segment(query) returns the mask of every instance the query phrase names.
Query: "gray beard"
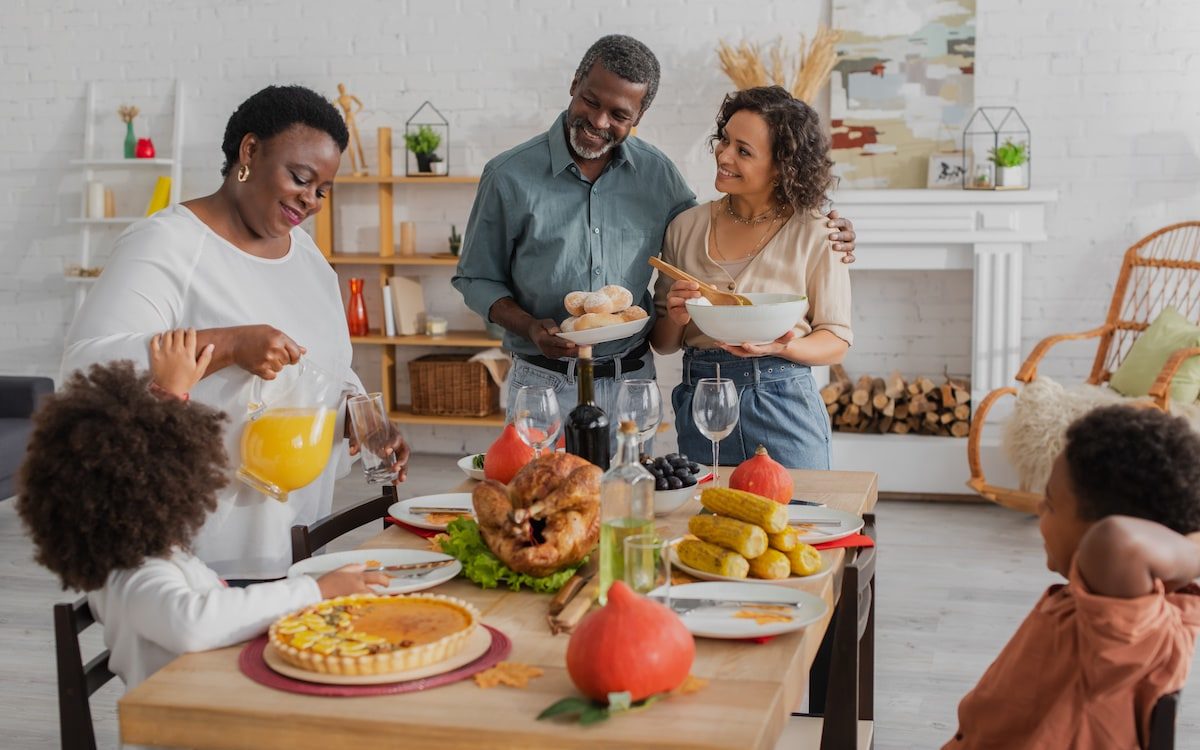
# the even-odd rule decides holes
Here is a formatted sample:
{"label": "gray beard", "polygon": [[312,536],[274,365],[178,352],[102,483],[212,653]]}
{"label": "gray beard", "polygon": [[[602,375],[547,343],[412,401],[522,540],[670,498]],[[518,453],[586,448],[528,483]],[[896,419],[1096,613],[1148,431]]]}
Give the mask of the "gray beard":
{"label": "gray beard", "polygon": [[588,149],[582,146],[580,142],[579,135],[584,126],[579,124],[568,127],[568,135],[571,147],[579,157],[588,160],[598,159],[602,157],[617,145],[615,139],[610,140],[598,149],[594,150]]}

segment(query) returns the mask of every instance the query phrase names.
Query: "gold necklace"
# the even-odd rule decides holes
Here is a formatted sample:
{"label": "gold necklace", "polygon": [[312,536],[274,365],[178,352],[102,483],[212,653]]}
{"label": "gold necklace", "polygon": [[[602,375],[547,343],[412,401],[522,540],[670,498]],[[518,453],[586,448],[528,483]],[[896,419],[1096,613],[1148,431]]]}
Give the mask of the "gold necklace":
{"label": "gold necklace", "polygon": [[730,262],[736,262],[754,258],[761,250],[771,235],[776,221],[779,217],[778,213],[771,219],[763,235],[750,252],[737,258],[729,258],[723,255],[720,251],[717,238],[718,234],[716,224],[713,225],[713,248],[715,252],[723,261]]}
{"label": "gold necklace", "polygon": [[778,204],[759,215],[746,218],[741,216],[733,209],[731,196],[726,195],[726,212],[735,222],[746,225],[757,225],[769,220],[777,219],[780,215],[783,208],[782,204]]}

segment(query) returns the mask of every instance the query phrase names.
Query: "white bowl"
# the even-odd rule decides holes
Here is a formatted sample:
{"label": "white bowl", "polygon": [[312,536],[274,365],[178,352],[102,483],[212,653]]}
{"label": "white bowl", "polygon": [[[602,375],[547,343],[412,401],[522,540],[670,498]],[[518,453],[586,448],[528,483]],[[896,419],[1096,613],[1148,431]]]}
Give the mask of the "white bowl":
{"label": "white bowl", "polygon": [[712,305],[703,298],[686,301],[686,308],[699,329],[705,334],[720,342],[736,345],[745,343],[762,344],[771,342],[783,335],[800,321],[808,311],[808,301],[804,295],[775,293],[746,293],[746,297],[752,302],[752,306]]}
{"label": "white bowl", "polygon": [[476,454],[472,454],[461,458],[457,463],[458,466],[469,478],[482,481],[484,478],[484,470],[473,468],[473,460]]}
{"label": "white bowl", "polygon": [[701,492],[705,487],[706,482],[711,481],[711,474],[706,469],[701,472],[710,476],[702,479],[694,485],[673,490],[654,491],[654,512],[656,516],[664,516],[682,508]]}

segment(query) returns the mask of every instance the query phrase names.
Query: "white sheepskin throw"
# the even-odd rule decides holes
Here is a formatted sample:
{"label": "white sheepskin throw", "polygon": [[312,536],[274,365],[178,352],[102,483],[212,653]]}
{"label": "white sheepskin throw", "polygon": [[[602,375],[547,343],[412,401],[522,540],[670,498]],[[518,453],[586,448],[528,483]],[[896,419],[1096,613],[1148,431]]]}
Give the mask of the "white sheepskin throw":
{"label": "white sheepskin throw", "polygon": [[[1019,475],[1022,490],[1038,493],[1043,492],[1055,459],[1064,447],[1066,429],[1074,420],[1095,408],[1109,404],[1149,402],[1147,398],[1126,398],[1108,387],[1080,384],[1065,388],[1050,378],[1043,376],[1024,386],[1019,392],[1012,417],[1005,424],[1003,432],[1003,449]],[[1172,403],[1171,413],[1187,417],[1195,429],[1200,432],[1200,409],[1195,405],[1181,405]]]}

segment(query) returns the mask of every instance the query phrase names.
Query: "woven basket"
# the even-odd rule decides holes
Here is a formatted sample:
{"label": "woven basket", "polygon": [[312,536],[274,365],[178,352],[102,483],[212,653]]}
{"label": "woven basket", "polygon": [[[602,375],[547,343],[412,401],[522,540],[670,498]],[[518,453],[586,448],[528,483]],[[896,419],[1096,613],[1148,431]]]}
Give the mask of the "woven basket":
{"label": "woven basket", "polygon": [[408,363],[413,413],[419,415],[485,417],[498,410],[499,388],[492,380],[483,364],[479,362],[470,362],[468,354],[436,354],[423,356],[412,360]]}

